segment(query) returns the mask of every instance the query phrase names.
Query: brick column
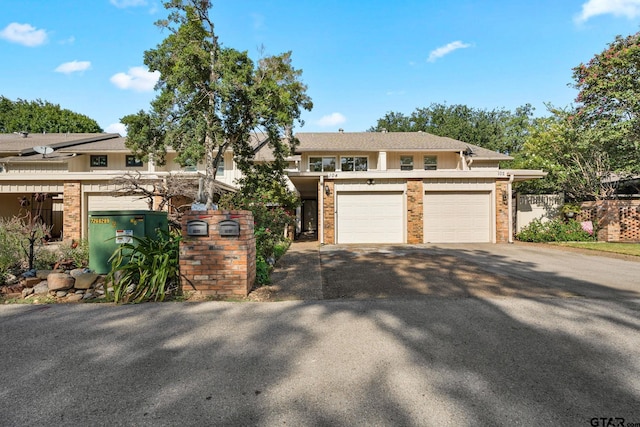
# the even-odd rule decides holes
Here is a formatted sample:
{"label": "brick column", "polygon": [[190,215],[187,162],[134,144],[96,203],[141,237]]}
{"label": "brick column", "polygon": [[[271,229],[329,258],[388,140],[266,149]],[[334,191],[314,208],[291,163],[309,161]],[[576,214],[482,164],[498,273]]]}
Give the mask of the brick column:
{"label": "brick column", "polygon": [[424,196],[423,187],[423,181],[420,179],[409,179],[407,182],[407,243],[412,244],[419,244],[424,242],[424,237],[423,230],[424,226],[423,209]]}
{"label": "brick column", "polygon": [[[323,227],[324,244],[335,244],[335,187],[334,182],[325,180],[324,185],[326,187],[320,189],[320,193],[323,198],[323,207],[324,221],[322,225]],[[329,189],[329,195],[327,195],[325,188]]]}
{"label": "brick column", "polygon": [[[242,296],[248,295],[256,279],[256,245],[254,233],[254,225],[252,212],[246,211],[189,211],[184,214],[182,221],[182,239],[180,243],[180,256],[181,284],[184,291],[194,290],[200,295]],[[192,220],[202,220],[208,224],[208,236],[187,236],[187,223]],[[240,236],[220,236],[219,223],[228,219],[236,221],[240,224]]]}
{"label": "brick column", "polygon": [[[495,201],[496,211],[496,243],[508,243],[509,239],[509,222],[512,218],[509,218],[508,201],[510,195],[508,192],[508,181],[496,181]],[[506,199],[502,196],[506,194]]]}
{"label": "brick column", "polygon": [[82,214],[82,205],[81,182],[65,182],[63,188],[63,240],[65,241],[76,240],[77,241],[81,239]]}

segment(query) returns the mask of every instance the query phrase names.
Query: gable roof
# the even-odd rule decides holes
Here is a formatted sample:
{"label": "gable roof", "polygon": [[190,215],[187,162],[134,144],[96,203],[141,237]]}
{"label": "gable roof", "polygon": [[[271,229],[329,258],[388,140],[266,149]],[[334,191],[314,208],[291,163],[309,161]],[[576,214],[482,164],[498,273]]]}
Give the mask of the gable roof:
{"label": "gable roof", "polygon": [[321,132],[319,133],[296,133],[296,137],[300,142],[295,151],[298,154],[308,152],[334,152],[407,151],[460,152],[471,148],[476,159],[489,160],[511,160],[512,157],[490,150],[447,137],[443,137],[423,132],[335,132],[329,133]]}
{"label": "gable roof", "polygon": [[125,139],[116,133],[66,133],[30,134],[15,133],[11,134],[0,134],[0,152],[23,156],[38,154],[32,149],[37,146],[49,146],[56,151],[71,151],[78,152],[85,148],[99,144],[102,150],[121,149],[127,150],[124,144]]}

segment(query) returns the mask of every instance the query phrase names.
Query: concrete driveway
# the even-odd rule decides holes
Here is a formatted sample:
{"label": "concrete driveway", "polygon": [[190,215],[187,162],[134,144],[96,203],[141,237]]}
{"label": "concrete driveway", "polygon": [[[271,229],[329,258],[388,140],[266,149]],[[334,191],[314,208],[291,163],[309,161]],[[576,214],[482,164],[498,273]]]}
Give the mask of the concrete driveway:
{"label": "concrete driveway", "polygon": [[333,245],[320,248],[320,263],[322,282],[322,296],[327,299],[344,298],[377,298],[413,296],[460,297],[493,297],[497,296],[542,297],[640,298],[640,259],[621,259],[599,256],[592,252],[577,252],[548,246],[517,244],[448,244],[444,245]]}

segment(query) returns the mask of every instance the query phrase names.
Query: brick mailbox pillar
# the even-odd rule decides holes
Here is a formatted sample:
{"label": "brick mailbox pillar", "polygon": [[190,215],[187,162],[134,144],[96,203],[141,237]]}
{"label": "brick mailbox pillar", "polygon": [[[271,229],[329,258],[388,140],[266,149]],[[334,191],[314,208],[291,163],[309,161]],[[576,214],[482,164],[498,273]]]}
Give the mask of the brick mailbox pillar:
{"label": "brick mailbox pillar", "polygon": [[256,246],[252,213],[248,211],[228,211],[210,210],[208,211],[189,211],[182,217],[182,239],[180,243],[180,263],[182,289],[186,291],[193,290],[202,295],[245,296],[250,292],[256,277]]}

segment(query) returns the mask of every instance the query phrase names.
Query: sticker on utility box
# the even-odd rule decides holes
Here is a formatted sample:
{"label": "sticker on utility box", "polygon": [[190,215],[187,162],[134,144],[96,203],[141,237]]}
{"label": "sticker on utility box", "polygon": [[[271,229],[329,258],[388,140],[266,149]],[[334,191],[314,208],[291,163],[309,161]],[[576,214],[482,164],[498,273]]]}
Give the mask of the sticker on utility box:
{"label": "sticker on utility box", "polygon": [[134,236],[133,230],[116,230],[116,243],[119,244],[125,244],[129,243],[129,244],[133,243],[133,234]]}

